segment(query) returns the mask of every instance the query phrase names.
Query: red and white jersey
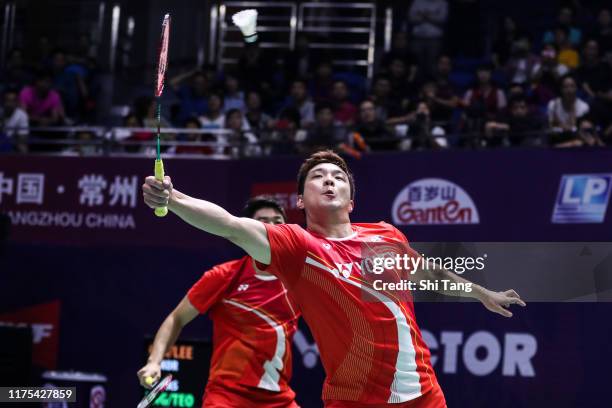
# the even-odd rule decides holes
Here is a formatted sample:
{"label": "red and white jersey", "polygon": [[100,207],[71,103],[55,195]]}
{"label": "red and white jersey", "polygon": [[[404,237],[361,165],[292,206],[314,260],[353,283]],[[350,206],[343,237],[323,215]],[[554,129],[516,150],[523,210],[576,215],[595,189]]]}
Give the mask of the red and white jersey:
{"label": "red and white jersey", "polygon": [[336,401],[352,402],[356,405],[367,404],[396,404],[416,399],[438,385],[430,360],[430,353],[417,326],[412,300],[399,299],[377,290],[363,277],[361,269],[353,266],[362,263],[362,248],[374,243],[407,244],[405,236],[393,226],[382,222],[375,224],[352,224],[353,234],[343,239],[327,238],[303,229],[297,225],[266,225],[271,251],[271,262],[269,266],[258,264],[258,268],[265,269],[280,277],[299,306],[318,346],[326,375],[322,398],[325,402]]}
{"label": "red and white jersey", "polygon": [[213,323],[213,349],[207,391],[219,388],[233,390],[243,395],[246,386],[275,392],[273,398],[290,401],[295,397],[288,383],[291,376],[291,340],[297,328],[299,312],[288,296],[285,288],[279,279],[272,275],[256,273],[251,257],[245,257],[216,266],[204,273],[198,282],[194,284],[187,294],[189,301],[201,313],[208,312]]}

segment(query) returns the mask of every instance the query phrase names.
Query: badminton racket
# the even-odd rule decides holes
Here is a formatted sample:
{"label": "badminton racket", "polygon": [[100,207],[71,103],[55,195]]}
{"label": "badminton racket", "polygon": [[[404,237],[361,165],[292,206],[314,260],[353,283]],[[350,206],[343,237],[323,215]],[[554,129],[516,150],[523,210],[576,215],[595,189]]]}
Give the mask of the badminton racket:
{"label": "badminton racket", "polygon": [[151,406],[154,402],[161,392],[165,391],[165,390],[172,381],[172,375],[167,375],[160,381],[157,384],[140,402],[137,406],[137,408],[147,408]]}
{"label": "badminton racket", "polygon": [[[156,179],[163,182],[164,176],[164,166],[161,158],[160,145],[161,108],[160,100],[164,87],[165,76],[168,64],[168,57],[169,39],[171,18],[169,14],[165,14],[162,27],[157,70],[155,93],[156,103],[157,135],[156,158],[154,168],[154,174]],[[159,217],[166,216],[168,211],[167,207],[159,207],[155,209],[155,214]]]}

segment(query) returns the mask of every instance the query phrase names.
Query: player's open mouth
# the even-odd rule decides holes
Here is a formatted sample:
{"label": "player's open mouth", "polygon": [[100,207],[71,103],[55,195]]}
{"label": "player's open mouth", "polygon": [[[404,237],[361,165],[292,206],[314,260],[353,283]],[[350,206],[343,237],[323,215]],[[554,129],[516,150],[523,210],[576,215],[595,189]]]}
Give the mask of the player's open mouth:
{"label": "player's open mouth", "polygon": [[323,195],[331,197],[334,197],[335,195],[332,191],[328,191],[324,193],[323,194]]}

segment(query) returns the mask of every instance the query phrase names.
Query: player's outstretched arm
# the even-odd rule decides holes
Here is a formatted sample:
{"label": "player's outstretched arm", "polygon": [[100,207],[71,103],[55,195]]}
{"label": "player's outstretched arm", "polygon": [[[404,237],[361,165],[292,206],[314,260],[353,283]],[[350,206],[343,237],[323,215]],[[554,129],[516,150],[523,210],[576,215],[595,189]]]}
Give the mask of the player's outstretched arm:
{"label": "player's outstretched arm", "polygon": [[[464,290],[454,291],[440,289],[438,292],[447,295],[469,297],[479,300],[488,310],[506,317],[512,317],[513,315],[508,309],[511,305],[516,304],[525,307],[526,303],[521,299],[517,292],[511,289],[505,291],[495,292],[473,283],[455,273],[439,267],[438,265],[430,264],[430,266],[425,268],[419,268],[414,275],[417,281],[424,280],[437,280],[435,281],[447,280],[453,283],[459,283],[458,287],[464,288],[471,287],[470,291]],[[439,284],[438,288],[443,288]]]}
{"label": "player's outstretched arm", "polygon": [[142,188],[145,203],[152,208],[156,208],[166,206],[171,211],[188,223],[195,227],[210,233],[227,239],[244,249],[254,259],[265,264],[270,264],[270,247],[264,223],[248,218],[235,217],[221,207],[213,203],[188,196],[173,188],[170,177],[166,176],[163,183],[151,176],[146,178]]}
{"label": "player's outstretched arm", "polygon": [[[192,320],[198,315],[197,309],[193,307],[187,297],[184,297],[177,307],[168,315],[158,330],[154,340],[148,360],[146,365],[141,368],[137,373],[140,383],[143,387],[150,388],[161,378],[161,362],[166,352],[174,345],[184,326]],[[152,378],[147,383],[147,377]]]}

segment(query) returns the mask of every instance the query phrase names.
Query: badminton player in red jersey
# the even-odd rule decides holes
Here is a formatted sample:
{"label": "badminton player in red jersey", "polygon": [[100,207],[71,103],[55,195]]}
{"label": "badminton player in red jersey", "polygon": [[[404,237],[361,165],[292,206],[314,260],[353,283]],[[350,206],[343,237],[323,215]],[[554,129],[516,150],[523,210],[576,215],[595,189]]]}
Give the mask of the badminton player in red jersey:
{"label": "badminton player in red jersey", "polygon": [[[165,320],[156,335],[147,364],[137,372],[142,385],[149,388],[145,378],[152,377],[156,382],[160,377],[160,364],[166,351],[174,344],[182,328],[199,314],[209,313],[213,324],[213,350],[208,381],[203,399],[202,408],[248,408],[262,407],[291,408],[298,407],[294,400],[295,395],[289,384],[291,373],[291,340],[297,328],[298,310],[289,297],[281,281],[272,274],[256,270],[252,257],[245,257],[218,265],[203,274],[175,309]],[[283,208],[270,197],[260,196],[248,201],[244,211],[245,216],[264,223],[275,225],[284,223],[286,218]]]}
{"label": "badminton player in red jersey", "polygon": [[[143,190],[145,203],[153,208],[167,205],[170,210],[187,222],[203,230],[226,238],[244,249],[258,262],[258,267],[279,276],[299,307],[314,336],[326,374],[322,396],[326,407],[369,408],[377,407],[442,408],[446,403],[430,362],[430,355],[417,326],[412,302],[395,298],[376,290],[363,279],[362,270],[356,267],[362,260],[361,250],[376,243],[404,244],[408,241],[401,232],[387,223],[351,224],[349,216],[354,206],[354,185],[353,178],[344,160],[329,150],[314,154],[303,163],[298,175],[298,207],[306,212],[307,230],[295,225],[271,225],[244,218],[235,217],[213,203],[192,198],[172,188],[170,177],[161,182],[152,177],[146,178]],[[472,291],[455,292],[451,294],[477,298],[491,311],[508,317],[513,316],[507,308],[512,304],[526,305],[513,290],[494,292],[473,284]],[[420,268],[414,271],[419,280],[447,279],[459,283],[468,283],[456,274],[442,269]]]}

